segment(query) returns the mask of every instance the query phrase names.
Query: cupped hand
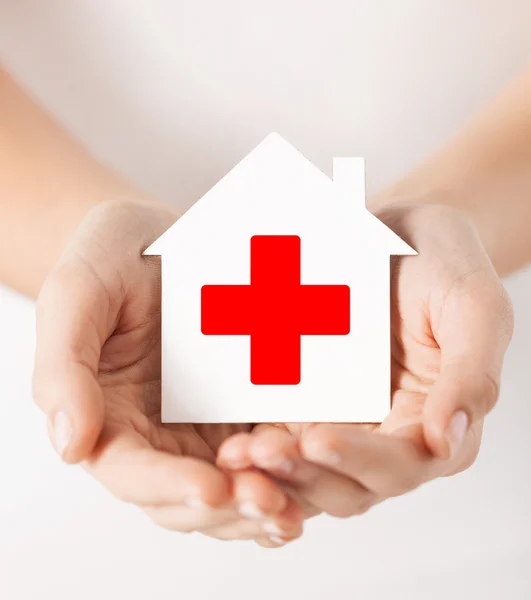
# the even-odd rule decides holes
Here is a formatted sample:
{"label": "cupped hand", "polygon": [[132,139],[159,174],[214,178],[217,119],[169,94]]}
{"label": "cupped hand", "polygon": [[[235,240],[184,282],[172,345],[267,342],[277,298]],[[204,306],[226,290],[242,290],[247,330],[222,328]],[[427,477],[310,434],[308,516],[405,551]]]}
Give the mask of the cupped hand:
{"label": "cupped hand", "polygon": [[377,216],[419,252],[418,256],[398,257],[392,260],[392,312],[391,325],[392,375],[391,412],[381,425],[327,424],[290,424],[262,425],[249,432],[241,432],[222,444],[217,463],[235,471],[255,466],[287,484],[318,511],[340,516],[359,514],[385,499],[405,493],[432,479],[461,472],[473,463],[479,451],[484,417],[493,407],[498,397],[503,358],[512,334],[513,316],[510,302],[473,225],[465,215],[454,209],[441,206],[400,205],[382,210]]}
{"label": "cupped hand", "polygon": [[37,302],[37,346],[33,384],[35,400],[48,416],[49,432],[56,449],[66,462],[79,462],[118,498],[139,505],[157,524],[179,531],[197,531],[222,539],[255,539],[264,546],[277,546],[300,535],[302,518],[298,505],[272,480],[256,470],[227,474],[215,466],[215,458],[220,444],[234,433],[250,431],[250,425],[165,425],[160,421],[160,264],[156,257],[142,257],[142,251],[177,219],[178,215],[165,206],[133,201],[104,204],[91,209],[43,286]]}

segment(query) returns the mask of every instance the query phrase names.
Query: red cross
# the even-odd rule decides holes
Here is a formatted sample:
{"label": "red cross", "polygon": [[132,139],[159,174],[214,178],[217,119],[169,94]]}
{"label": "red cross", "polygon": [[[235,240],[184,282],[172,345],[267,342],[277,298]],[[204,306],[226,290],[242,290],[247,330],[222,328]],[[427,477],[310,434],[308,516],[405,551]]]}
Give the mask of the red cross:
{"label": "red cross", "polygon": [[251,268],[250,285],[204,285],[201,290],[201,332],[206,335],[250,335],[251,383],[256,384],[300,384],[301,356],[301,335],[347,335],[350,330],[350,288],[346,285],[300,285],[300,238],[296,236],[252,236],[251,241]]}

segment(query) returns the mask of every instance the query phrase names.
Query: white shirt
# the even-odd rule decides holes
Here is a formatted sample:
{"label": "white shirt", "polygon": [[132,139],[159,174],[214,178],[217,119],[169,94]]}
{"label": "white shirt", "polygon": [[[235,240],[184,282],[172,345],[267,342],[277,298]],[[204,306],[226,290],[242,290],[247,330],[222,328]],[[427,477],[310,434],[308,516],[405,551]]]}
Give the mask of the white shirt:
{"label": "white shirt", "polygon": [[[329,174],[333,155],[366,156],[370,191],[389,183],[456,132],[479,108],[525,66],[531,51],[531,2],[524,0],[118,0],[20,0],[0,3],[0,57],[23,84],[97,155],[161,197],[189,206],[272,130],[279,132]],[[272,554],[242,543],[223,545],[204,538],[166,534],[145,521],[132,508],[119,505],[81,472],[61,466],[46,442],[42,419],[30,405],[29,382],[33,341],[31,305],[6,292],[0,336],[0,413],[11,425],[1,438],[3,479],[0,500],[0,568],[8,570],[0,585],[8,585],[7,600],[86,598],[101,597],[215,599],[218,592],[238,598],[319,598],[407,599],[530,598],[531,577],[524,567],[531,560],[529,506],[531,486],[526,455],[530,457],[528,392],[531,380],[523,366],[529,353],[529,278],[525,275],[512,284],[514,303],[524,311],[508,362],[503,403],[489,421],[478,466],[461,476],[436,482],[408,496],[388,502],[362,518],[336,522],[324,517],[310,522],[305,540]]]}

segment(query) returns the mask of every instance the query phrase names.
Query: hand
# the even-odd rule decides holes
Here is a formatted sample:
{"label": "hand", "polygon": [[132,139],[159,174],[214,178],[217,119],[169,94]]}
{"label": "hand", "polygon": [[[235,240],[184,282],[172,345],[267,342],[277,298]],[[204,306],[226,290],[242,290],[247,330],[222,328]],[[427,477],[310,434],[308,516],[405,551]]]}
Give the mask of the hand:
{"label": "hand", "polygon": [[255,539],[264,546],[276,546],[301,535],[301,515],[298,505],[266,476],[255,470],[233,474],[222,473],[215,465],[215,456],[221,442],[236,432],[249,431],[250,425],[163,425],[160,419],[160,267],[158,258],[141,256],[143,250],[176,220],[177,215],[166,207],[140,202],[118,202],[98,206],[89,212],[42,288],[37,304],[37,345],[34,379],[34,399],[48,416],[50,435],[59,454],[68,462],[79,462],[118,498],[139,505],[157,524],[179,531],[197,531],[222,539]]}
{"label": "hand", "polygon": [[341,517],[359,514],[386,498],[404,493],[433,478],[455,474],[467,468],[474,462],[480,446],[483,419],[497,400],[503,358],[512,334],[513,318],[509,300],[471,222],[460,212],[444,206],[401,206],[391,207],[377,216],[419,252],[418,256],[398,258],[392,262],[392,409],[382,425],[317,424],[313,425],[264,425],[230,438],[220,447],[218,463],[234,469],[256,466],[290,485],[317,510]]}

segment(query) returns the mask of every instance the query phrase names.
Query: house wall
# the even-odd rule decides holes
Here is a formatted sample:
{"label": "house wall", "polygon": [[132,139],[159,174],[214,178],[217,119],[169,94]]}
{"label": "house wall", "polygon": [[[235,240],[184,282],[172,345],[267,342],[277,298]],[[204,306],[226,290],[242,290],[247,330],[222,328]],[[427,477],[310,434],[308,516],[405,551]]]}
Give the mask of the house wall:
{"label": "house wall", "polygon": [[390,391],[390,257],[375,252],[361,255],[354,260],[352,268],[356,272],[355,279],[356,283],[351,289],[351,333],[360,343],[359,361],[353,367],[355,374],[363,383],[359,392],[371,399],[383,419],[388,412]]}

